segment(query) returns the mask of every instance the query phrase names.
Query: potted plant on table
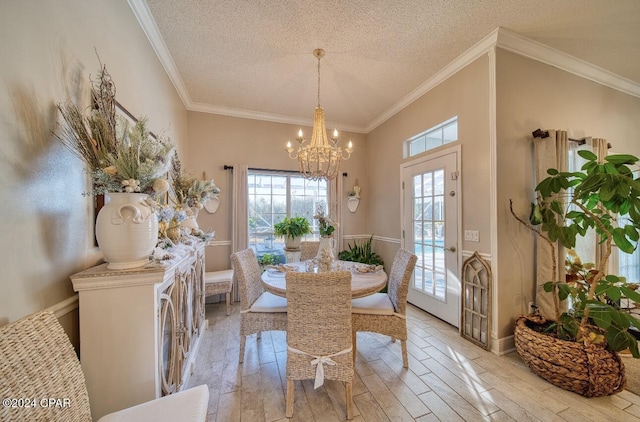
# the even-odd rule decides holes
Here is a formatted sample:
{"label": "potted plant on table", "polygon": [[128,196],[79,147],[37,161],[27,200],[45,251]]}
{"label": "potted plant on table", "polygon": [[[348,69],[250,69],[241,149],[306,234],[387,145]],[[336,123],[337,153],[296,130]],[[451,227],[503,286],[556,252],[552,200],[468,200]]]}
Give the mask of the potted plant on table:
{"label": "potted plant on table", "polygon": [[307,234],[312,233],[310,225],[308,221],[305,217],[299,216],[301,217],[285,217],[281,222],[274,224],[274,234],[278,236],[285,236],[285,248],[288,250],[299,250],[302,237]]}
{"label": "potted plant on table", "polygon": [[261,271],[265,271],[267,267],[274,265],[277,263],[277,256],[271,253],[266,253],[258,257],[258,264],[260,265]]}
{"label": "potted plant on table", "polygon": [[[530,222],[526,222],[512,213],[520,222],[532,230],[544,241],[552,246],[553,273],[556,279],[545,283],[544,290],[555,295],[555,321],[547,321],[540,316],[521,317],[517,320],[514,336],[518,353],[534,372],[558,386],[589,397],[612,394],[624,388],[625,382],[624,367],[617,353],[627,348],[635,358],[640,357],[636,339],[628,330],[632,327],[640,329],[640,321],[620,307],[621,300],[628,299],[640,303],[640,294],[635,291],[636,286],[628,283],[623,277],[608,273],[608,264],[614,244],[621,252],[630,253],[635,250],[640,234],[640,181],[634,174],[630,166],[635,166],[640,159],[631,155],[609,155],[600,164],[595,153],[579,150],[578,154],[587,161],[579,172],[560,172],[555,169],[548,169],[548,177],[541,181],[535,189],[538,194],[538,204],[533,206]],[[588,230],[595,230],[604,251],[597,266],[584,265],[572,255],[567,261],[569,277],[565,280],[557,280],[555,256],[555,242],[569,249],[575,248],[577,238],[585,236]],[[559,300],[571,299],[571,309],[563,314],[559,310]],[[627,222],[623,223],[617,216],[628,216]]]}

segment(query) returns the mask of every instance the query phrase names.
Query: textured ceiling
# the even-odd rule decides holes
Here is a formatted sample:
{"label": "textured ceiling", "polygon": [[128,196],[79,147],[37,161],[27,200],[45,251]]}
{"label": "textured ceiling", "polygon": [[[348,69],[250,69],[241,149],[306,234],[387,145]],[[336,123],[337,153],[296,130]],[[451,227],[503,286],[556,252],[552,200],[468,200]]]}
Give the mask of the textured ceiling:
{"label": "textured ceiling", "polygon": [[[146,4],[164,45],[158,50],[159,57],[167,53],[175,65],[174,84],[184,87],[182,94],[193,109],[207,109],[225,114],[253,113],[275,121],[311,120],[317,100],[317,61],[312,53],[315,48],[325,48],[326,55],[321,62],[321,104],[325,109],[328,125],[365,128],[444,67],[498,27],[502,27],[591,63],[640,84],[640,0],[342,0],[216,0],[146,0]],[[129,0],[143,4],[145,0]]]}

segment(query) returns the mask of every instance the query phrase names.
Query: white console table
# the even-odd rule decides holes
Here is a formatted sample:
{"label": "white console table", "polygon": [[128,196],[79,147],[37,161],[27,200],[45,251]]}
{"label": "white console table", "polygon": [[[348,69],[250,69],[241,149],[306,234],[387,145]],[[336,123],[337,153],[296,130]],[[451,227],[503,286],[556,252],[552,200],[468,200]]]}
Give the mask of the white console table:
{"label": "white console table", "polygon": [[204,312],[204,242],[184,249],[183,253],[165,264],[151,264],[145,267],[127,270],[109,270],[102,264],[71,276],[74,290],[79,293],[80,358],[87,385],[94,421],[108,413],[179,391],[186,385],[192,372],[201,336],[207,328]]}

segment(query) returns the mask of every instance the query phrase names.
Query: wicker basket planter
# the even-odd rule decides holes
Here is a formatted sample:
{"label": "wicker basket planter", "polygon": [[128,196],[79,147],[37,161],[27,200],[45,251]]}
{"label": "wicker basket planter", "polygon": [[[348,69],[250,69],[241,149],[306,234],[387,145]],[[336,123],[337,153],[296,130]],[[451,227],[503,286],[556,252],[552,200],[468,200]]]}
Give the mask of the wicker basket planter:
{"label": "wicker basket planter", "polygon": [[595,397],[613,394],[623,390],[626,384],[626,379],[624,365],[617,353],[606,349],[602,345],[594,344],[586,345],[580,342],[572,342],[558,339],[546,334],[541,333],[535,329],[543,326],[548,322],[542,317],[528,316],[518,318],[515,325],[514,337],[516,349],[521,358],[534,373],[560,388],[571,391],[586,397]]}

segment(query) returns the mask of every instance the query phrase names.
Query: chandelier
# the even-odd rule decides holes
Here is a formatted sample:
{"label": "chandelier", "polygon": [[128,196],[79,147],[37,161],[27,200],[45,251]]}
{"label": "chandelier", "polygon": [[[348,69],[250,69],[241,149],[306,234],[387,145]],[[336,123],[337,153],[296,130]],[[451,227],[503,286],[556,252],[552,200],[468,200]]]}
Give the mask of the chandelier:
{"label": "chandelier", "polygon": [[338,136],[338,131],[334,129],[333,136],[329,141],[327,135],[324,112],[323,108],[320,105],[320,60],[325,54],[324,49],[315,49],[313,55],[318,59],[318,103],[315,109],[311,142],[307,145],[303,145],[306,140],[303,136],[302,129],[300,129],[296,138],[298,142],[298,148],[295,153],[290,141],[287,144],[286,150],[289,154],[289,158],[298,160],[299,171],[303,177],[313,180],[323,179],[332,180],[338,175],[340,162],[349,158],[353,148],[352,143],[350,140],[347,148],[343,149],[338,146],[340,140]]}

